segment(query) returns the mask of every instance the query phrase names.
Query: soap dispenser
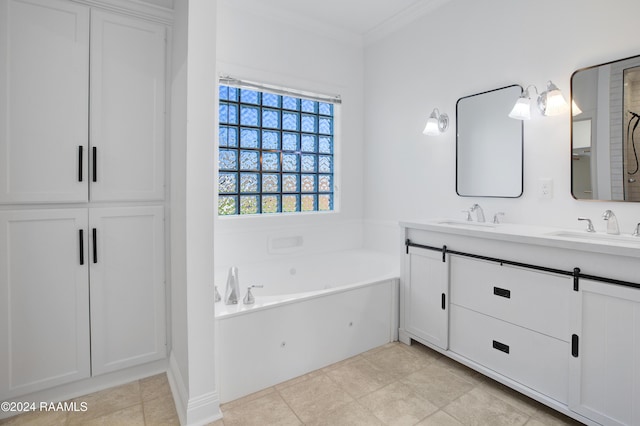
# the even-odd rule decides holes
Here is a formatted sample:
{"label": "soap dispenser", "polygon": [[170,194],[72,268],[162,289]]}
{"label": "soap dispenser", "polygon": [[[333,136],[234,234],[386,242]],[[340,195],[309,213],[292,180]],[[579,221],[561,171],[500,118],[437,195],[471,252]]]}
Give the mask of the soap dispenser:
{"label": "soap dispenser", "polygon": [[238,267],[232,266],[229,270],[227,281],[224,301],[226,305],[237,304],[238,302],[239,288],[238,271]]}

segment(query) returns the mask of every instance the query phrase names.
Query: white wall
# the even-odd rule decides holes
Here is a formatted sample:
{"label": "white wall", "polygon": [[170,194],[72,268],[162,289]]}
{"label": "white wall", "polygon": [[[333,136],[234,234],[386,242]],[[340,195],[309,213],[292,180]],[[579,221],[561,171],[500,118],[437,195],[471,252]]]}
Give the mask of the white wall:
{"label": "white wall", "polygon": [[267,253],[268,242],[271,237],[302,236],[303,245],[295,254],[306,254],[362,246],[363,167],[363,50],[360,40],[338,34],[331,34],[325,30],[310,29],[291,20],[273,13],[260,1],[242,0],[220,0],[218,16],[218,74],[321,93],[341,95],[343,102],[340,108],[341,124],[335,126],[341,137],[337,150],[342,172],[339,176],[340,205],[338,213],[283,215],[264,217],[245,217],[216,219],[216,267],[226,268],[231,265],[245,263],[249,258],[253,261],[265,260],[278,255]]}
{"label": "white wall", "polygon": [[[617,214],[622,231],[629,233],[640,219],[640,206],[635,203],[591,202],[573,200],[570,188],[570,115],[534,119],[524,124],[524,195],[517,199],[502,199],[457,197],[455,189],[455,107],[457,98],[515,83],[525,86],[535,84],[539,90],[551,79],[569,99],[571,73],[580,68],[634,55],[640,54],[638,41],[629,36],[637,26],[640,13],[640,3],[635,0],[621,0],[614,2],[581,1],[577,0],[522,2],[507,0],[450,0],[431,13],[422,17],[387,38],[368,45],[365,51],[365,241],[368,246],[397,251],[399,234],[395,223],[400,220],[422,220],[435,217],[463,218],[461,210],[477,202],[483,206],[488,220],[498,211],[504,211],[508,222],[547,225],[583,229],[576,216],[590,216],[599,232],[607,228],[600,218],[604,209],[611,209]],[[434,107],[449,114],[451,121],[449,131],[438,138],[424,136],[421,132],[428,116]],[[554,199],[539,199],[538,183],[541,178],[553,178]]]}
{"label": "white wall", "polygon": [[173,38],[171,140],[171,196],[170,209],[171,231],[171,260],[172,344],[168,376],[181,424],[192,425],[206,424],[221,417],[215,375],[215,332],[213,276],[214,236],[214,225],[211,219],[214,212],[215,151],[211,142],[214,138],[216,125],[211,123],[217,112],[215,97],[216,88],[214,79],[216,63],[216,32],[215,27],[216,3],[209,0],[176,0]]}

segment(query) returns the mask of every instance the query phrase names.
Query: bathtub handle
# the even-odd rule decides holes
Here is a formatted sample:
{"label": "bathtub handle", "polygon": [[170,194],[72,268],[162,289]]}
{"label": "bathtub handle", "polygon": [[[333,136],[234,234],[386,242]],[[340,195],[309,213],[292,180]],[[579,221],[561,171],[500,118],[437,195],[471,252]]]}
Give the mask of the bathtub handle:
{"label": "bathtub handle", "polygon": [[247,292],[246,296],[243,299],[243,303],[246,305],[255,303],[255,299],[251,291],[252,288],[262,288],[265,286],[261,285],[252,285],[247,288]]}

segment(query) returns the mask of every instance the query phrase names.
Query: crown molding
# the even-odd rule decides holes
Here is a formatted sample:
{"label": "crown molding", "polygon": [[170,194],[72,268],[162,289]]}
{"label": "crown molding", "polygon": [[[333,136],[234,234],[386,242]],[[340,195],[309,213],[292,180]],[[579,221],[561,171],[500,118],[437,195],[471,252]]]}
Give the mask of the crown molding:
{"label": "crown molding", "polygon": [[376,26],[364,34],[363,39],[364,46],[367,46],[387,37],[393,33],[405,27],[412,22],[437,9],[451,0],[422,0],[407,8]]}
{"label": "crown molding", "polygon": [[173,23],[173,9],[150,3],[139,0],[71,0],[77,3],[84,4],[90,6],[99,7],[106,10],[125,14],[170,25]]}

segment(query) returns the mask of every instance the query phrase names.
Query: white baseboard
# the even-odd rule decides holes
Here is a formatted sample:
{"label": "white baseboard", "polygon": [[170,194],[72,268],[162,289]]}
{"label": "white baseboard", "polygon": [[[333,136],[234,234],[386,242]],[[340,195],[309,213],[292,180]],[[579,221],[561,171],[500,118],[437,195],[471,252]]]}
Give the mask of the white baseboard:
{"label": "white baseboard", "polygon": [[169,383],[181,425],[188,426],[198,426],[207,424],[222,418],[222,414],[219,408],[219,396],[217,392],[211,392],[190,399],[186,385],[172,351],[169,360],[169,367],[167,373]]}

